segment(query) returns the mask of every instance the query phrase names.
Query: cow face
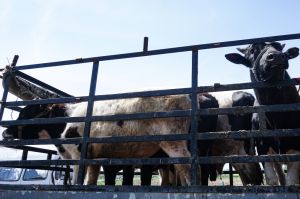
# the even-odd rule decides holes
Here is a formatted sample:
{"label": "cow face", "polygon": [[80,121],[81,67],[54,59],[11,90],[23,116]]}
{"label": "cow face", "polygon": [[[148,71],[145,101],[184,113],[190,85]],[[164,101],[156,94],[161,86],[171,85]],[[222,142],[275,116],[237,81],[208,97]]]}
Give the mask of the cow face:
{"label": "cow face", "polygon": [[289,65],[288,60],[297,57],[299,54],[299,49],[297,47],[288,49],[286,52],[283,52],[284,44],[283,45],[277,42],[272,42],[270,43],[258,43],[252,44],[247,47],[242,49],[238,47],[238,51],[245,55],[243,56],[237,53],[231,53],[225,55],[226,59],[236,64],[242,64],[250,68],[251,72],[251,78],[257,82],[273,82],[282,80],[286,77],[285,71]]}
{"label": "cow face", "polygon": [[[65,125],[66,124],[26,124],[24,125],[12,125],[7,128],[2,134],[4,139],[44,139],[52,137],[60,137],[58,136],[53,136],[53,134],[57,131],[61,131],[60,133],[62,132]],[[21,110],[19,116],[16,120],[22,120],[38,118],[48,118],[57,115],[57,111],[59,110],[57,105],[28,105]]]}

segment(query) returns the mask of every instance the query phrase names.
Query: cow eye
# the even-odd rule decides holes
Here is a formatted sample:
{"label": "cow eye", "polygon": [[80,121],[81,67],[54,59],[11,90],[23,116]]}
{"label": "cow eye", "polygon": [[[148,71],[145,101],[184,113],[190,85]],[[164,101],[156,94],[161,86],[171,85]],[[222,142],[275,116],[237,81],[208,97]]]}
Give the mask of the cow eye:
{"label": "cow eye", "polygon": [[254,54],[254,49],[252,49],[254,48],[250,49],[250,53],[253,54]]}

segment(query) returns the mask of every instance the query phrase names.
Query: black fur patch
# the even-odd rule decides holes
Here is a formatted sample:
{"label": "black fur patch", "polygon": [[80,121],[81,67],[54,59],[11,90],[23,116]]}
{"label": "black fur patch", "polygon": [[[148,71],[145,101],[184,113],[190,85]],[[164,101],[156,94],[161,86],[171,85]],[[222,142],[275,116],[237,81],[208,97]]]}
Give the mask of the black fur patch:
{"label": "black fur patch", "polygon": [[77,148],[80,153],[81,151],[82,144],[78,144]]}
{"label": "black fur patch", "polygon": [[[69,128],[66,133],[66,136],[64,137],[68,138],[72,138],[81,137],[77,130],[77,127],[71,127],[73,128]],[[77,147],[78,151],[81,152],[81,144],[78,144]]]}
{"label": "black fur patch", "polygon": [[65,138],[72,138],[81,137],[77,130],[77,127],[71,127],[73,128],[69,128],[66,133]]}
{"label": "black fur patch", "polygon": [[64,147],[61,145],[56,145],[57,148],[60,153],[64,153],[65,151]]}
{"label": "black fur patch", "polygon": [[118,126],[122,128],[122,127],[124,123],[124,121],[123,120],[119,120],[117,123]]}

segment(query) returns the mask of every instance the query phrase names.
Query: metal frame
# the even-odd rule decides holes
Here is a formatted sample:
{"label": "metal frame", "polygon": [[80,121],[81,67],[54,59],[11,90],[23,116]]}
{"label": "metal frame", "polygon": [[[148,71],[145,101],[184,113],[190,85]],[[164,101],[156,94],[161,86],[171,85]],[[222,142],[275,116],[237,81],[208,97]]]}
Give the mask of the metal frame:
{"label": "metal frame", "polygon": [[[201,163],[211,164],[224,162],[229,163],[239,162],[300,161],[300,155],[245,156],[231,157],[197,157],[197,140],[206,139],[254,138],[256,137],[289,136],[300,136],[299,129],[287,130],[278,130],[272,131],[264,129],[261,131],[239,131],[216,133],[213,132],[197,134],[197,115],[204,115],[222,114],[233,113],[251,113],[255,112],[262,113],[272,111],[300,110],[300,104],[264,106],[252,107],[240,107],[217,109],[197,110],[197,93],[247,89],[262,87],[268,87],[292,85],[300,85],[298,79],[293,79],[270,85],[259,83],[247,83],[222,85],[217,83],[212,86],[204,86],[198,87],[198,51],[208,49],[241,45],[257,42],[265,42],[298,39],[300,39],[300,34],[291,34],[278,36],[212,43],[163,49],[148,51],[148,38],[144,39],[143,51],[131,53],[78,59],[21,66],[15,67],[16,74],[25,79],[52,91],[65,97],[52,99],[32,100],[16,102],[6,102],[8,87],[7,80],[4,86],[4,90],[1,103],[0,114],[0,120],[3,115],[4,108],[13,108],[23,105],[34,104],[65,103],[87,101],[88,105],[86,117],[62,118],[37,119],[13,121],[0,121],[0,125],[7,126],[7,125],[51,123],[68,122],[85,122],[84,134],[83,138],[38,140],[26,140],[0,141],[0,145],[5,146],[17,146],[45,144],[82,144],[81,160],[46,160],[24,161],[0,161],[0,166],[15,166],[17,167],[26,166],[76,165],[80,165],[79,176],[79,180],[81,184],[83,183],[85,166],[91,164],[111,165],[134,164],[157,164],[157,160],[162,164],[191,164],[192,168],[191,174],[192,186],[184,187],[131,187],[89,186],[77,185],[65,187],[65,186],[25,186],[18,186],[0,185],[0,189],[19,190],[73,190],[96,191],[135,191],[184,192],[188,193],[197,192],[292,192],[299,192],[299,186],[281,187],[265,187],[261,186],[245,187],[207,187],[197,186],[197,165]],[[99,67],[100,62],[105,61],[157,55],[174,53],[187,52],[191,52],[192,58],[192,70],[191,87],[187,88],[140,92],[124,93],[109,95],[95,95],[96,85]],[[192,158],[152,158],[108,159],[95,159],[91,160],[85,159],[87,150],[88,143],[124,142],[161,141],[163,140],[190,140]],[[167,135],[139,136],[126,136],[110,138],[89,138],[89,134],[91,122],[95,121],[112,120],[120,120],[173,117],[187,117],[191,117],[191,134]],[[181,111],[159,112],[102,116],[92,116],[93,102],[99,100],[170,95],[175,95],[177,94],[190,94],[192,102],[192,109]],[[74,97],[64,92],[50,86],[19,71],[30,69],[87,63],[93,63],[93,68],[91,76],[89,96]],[[12,65],[15,66],[18,58],[16,56]]]}

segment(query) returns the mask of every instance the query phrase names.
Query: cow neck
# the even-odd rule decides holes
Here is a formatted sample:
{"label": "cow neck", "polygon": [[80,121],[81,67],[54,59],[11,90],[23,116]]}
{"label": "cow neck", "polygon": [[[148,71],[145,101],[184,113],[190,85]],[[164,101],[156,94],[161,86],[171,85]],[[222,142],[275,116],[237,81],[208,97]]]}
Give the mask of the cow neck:
{"label": "cow neck", "polygon": [[[284,87],[280,87],[260,88],[254,88],[254,91],[259,104],[264,105],[284,104],[299,103],[300,103],[300,99],[299,95],[295,86],[285,86]],[[255,78],[253,74],[251,72],[251,81],[254,82],[258,82]],[[290,79],[290,78],[287,72],[286,71],[285,79]]]}
{"label": "cow neck", "polygon": [[[299,103],[300,99],[299,95],[295,86],[285,86],[287,87],[283,87],[261,88],[255,88],[254,90],[257,100],[258,101],[260,105],[267,105],[286,104]],[[268,124],[269,124],[271,129],[297,128],[299,128],[300,127],[297,119],[290,119],[293,118],[299,118],[300,116],[300,112],[298,111],[288,111],[286,112],[270,112],[266,113],[266,120]]]}

